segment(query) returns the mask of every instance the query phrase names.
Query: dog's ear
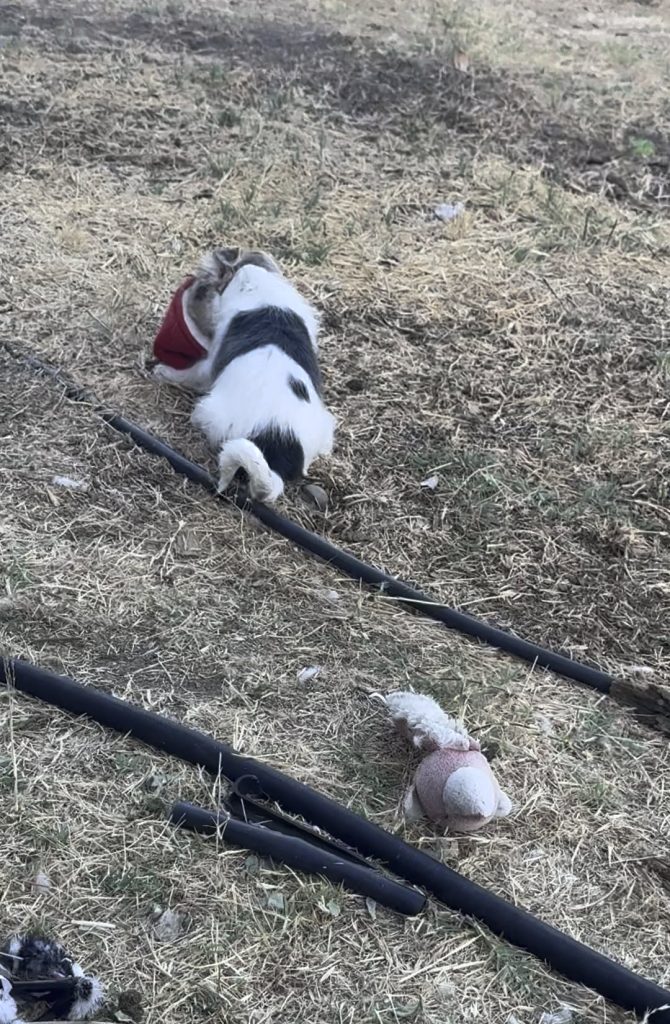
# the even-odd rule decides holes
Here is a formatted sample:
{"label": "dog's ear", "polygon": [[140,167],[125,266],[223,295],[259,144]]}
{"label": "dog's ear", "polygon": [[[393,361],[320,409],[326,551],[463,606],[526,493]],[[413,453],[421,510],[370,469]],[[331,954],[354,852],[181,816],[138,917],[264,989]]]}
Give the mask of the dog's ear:
{"label": "dog's ear", "polygon": [[238,261],[241,250],[237,247],[232,247],[230,248],[220,248],[215,251],[217,258],[226,264],[232,266]]}
{"label": "dog's ear", "polygon": [[229,248],[220,248],[210,252],[202,259],[197,275],[198,281],[207,286],[213,288],[220,293],[225,289],[232,279],[236,268],[235,265],[239,255],[239,249]]}
{"label": "dog's ear", "polygon": [[260,250],[247,250],[241,249],[238,254],[237,261],[237,269],[245,265],[254,265],[271,272],[281,274],[280,268],[276,261],[267,253]]}

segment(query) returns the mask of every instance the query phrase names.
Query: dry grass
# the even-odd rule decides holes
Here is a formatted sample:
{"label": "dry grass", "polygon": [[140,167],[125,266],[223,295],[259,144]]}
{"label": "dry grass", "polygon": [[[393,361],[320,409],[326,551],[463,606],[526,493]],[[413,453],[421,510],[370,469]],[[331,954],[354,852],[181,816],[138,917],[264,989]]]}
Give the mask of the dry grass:
{"label": "dry grass", "polygon": [[[209,456],[188,426],[189,400],[149,381],[142,366],[170,289],[206,245],[222,241],[267,246],[325,311],[324,372],[340,425],[336,458],[318,468],[332,498],[326,519],[289,500],[285,510],[386,569],[423,585],[444,599],[617,671],[642,663],[668,679],[669,530],[667,142],[667,20],[662,7],[629,3],[589,24],[580,5],[481,5],[476,16],[445,2],[356,7],[318,0],[310,5],[147,4],[25,4],[2,10],[0,317],[7,337],[67,369],[101,395],[203,461]],[[91,415],[2,355],[0,362],[1,646],[206,729],[316,785],[390,827],[403,830],[395,811],[411,766],[367,691],[413,684],[463,715],[497,753],[495,769],[517,804],[515,816],[476,838],[444,838],[416,828],[408,836],[469,876],[668,986],[668,744],[610,701],[473,645],[370,597],[174,477],[166,468],[107,433]],[[182,794],[214,802],[209,782],[188,768],[16,696],[2,695],[0,783],[7,849],[2,874],[2,931],[39,925],[56,934],[111,987],[110,1020],[120,992],[141,992],[146,1022],[254,1022],[535,1021],[566,999],[588,1024],[632,1019],[439,907],[408,923],[335,890],[166,828],[163,804]],[[175,942],[159,942],[151,917],[156,906],[186,913],[189,927]],[[432,206],[451,197],[466,200],[467,216],[451,227],[430,220]],[[308,685],[296,682],[301,667],[319,664],[325,671]],[[86,482],[81,492],[54,485],[57,473]],[[464,74],[451,64],[453,52],[467,51],[471,66]],[[40,868],[53,884],[42,894],[30,884]],[[432,470],[441,478],[435,493],[419,487]],[[625,47],[645,49],[644,62],[629,62]]]}

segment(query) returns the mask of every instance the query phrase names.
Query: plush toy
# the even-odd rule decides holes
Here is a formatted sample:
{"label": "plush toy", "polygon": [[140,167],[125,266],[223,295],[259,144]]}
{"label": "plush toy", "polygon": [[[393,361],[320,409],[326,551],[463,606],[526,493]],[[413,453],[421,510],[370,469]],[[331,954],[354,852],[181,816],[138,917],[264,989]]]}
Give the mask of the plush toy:
{"label": "plush toy", "polygon": [[470,737],[460,724],[446,715],[435,701],[427,696],[411,692],[397,691],[386,696],[384,700],[393,720],[406,738],[419,750],[427,754],[419,765],[404,802],[405,815],[411,820],[424,816],[454,831],[469,832],[478,830],[494,818],[508,815],[512,809],[511,801],[499,787],[478,742]]}

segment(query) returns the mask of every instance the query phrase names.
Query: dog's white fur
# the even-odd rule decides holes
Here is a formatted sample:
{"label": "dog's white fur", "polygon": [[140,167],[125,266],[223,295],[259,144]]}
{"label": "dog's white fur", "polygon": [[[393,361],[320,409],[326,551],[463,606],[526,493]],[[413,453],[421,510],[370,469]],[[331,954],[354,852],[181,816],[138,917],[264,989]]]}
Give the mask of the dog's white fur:
{"label": "dog's white fur", "polygon": [[[187,369],[179,370],[159,364],[153,372],[160,379],[184,385],[204,395],[193,410],[192,422],[204,432],[212,444],[219,447],[220,490],[225,490],[240,467],[248,473],[250,494],[255,500],[274,501],[283,493],[284,482],[268,465],[260,449],[249,440],[250,436],[270,427],[293,434],[303,448],[305,474],[316,457],[331,453],[336,420],[325,406],[307,373],[278,346],[268,345],[237,357],[212,381],[212,372],[215,358],[233,318],[239,313],[272,306],[293,312],[304,321],[312,346],[317,350],[318,320],[316,311],[279,272],[250,264],[240,267],[222,293],[214,292],[211,300],[215,332],[206,357]],[[287,383],[289,376],[303,383],[309,395],[309,403],[298,398]]]}
{"label": "dog's white fur", "polygon": [[395,691],[383,697],[395,723],[402,725],[415,747],[420,750],[429,751],[440,749],[479,750],[479,743],[468,736],[462,724],[447,715],[437,703],[428,696],[407,691]]}
{"label": "dog's white fur", "polygon": [[0,1024],[24,1024],[18,1017],[18,1010],[17,1005],[11,993],[12,987],[10,981],[6,978],[0,975]]}
{"label": "dog's white fur", "polygon": [[89,984],[79,991],[69,1010],[67,1019],[71,1021],[79,1021],[86,1020],[94,1014],[102,1006],[104,999],[104,989],[100,981],[95,976],[86,976],[79,963],[72,962],[72,974],[77,978],[85,979]]}

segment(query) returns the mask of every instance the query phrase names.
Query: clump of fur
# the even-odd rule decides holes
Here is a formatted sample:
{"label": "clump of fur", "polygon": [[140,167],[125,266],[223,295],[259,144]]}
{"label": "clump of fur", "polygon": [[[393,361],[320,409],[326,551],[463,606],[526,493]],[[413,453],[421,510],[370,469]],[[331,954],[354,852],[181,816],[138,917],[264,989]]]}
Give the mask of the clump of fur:
{"label": "clump of fur", "polygon": [[408,691],[395,691],[384,698],[393,720],[413,745],[419,750],[432,751],[441,748],[447,748],[465,750],[471,749],[480,750],[479,743],[469,737],[463,725],[446,714],[433,699],[427,696]]}

